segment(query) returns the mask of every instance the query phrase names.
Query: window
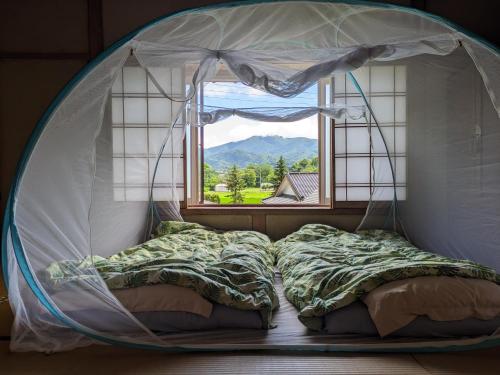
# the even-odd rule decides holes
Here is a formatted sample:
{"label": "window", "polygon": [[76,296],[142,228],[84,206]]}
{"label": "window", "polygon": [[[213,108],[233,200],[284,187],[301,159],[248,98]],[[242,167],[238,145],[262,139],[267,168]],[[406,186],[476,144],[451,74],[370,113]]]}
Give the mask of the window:
{"label": "window", "polygon": [[[393,181],[389,163],[385,152],[377,152],[383,150],[382,139],[378,131],[374,130],[372,140],[376,153],[371,152],[369,137],[365,120],[361,119],[356,121],[343,119],[335,121],[334,146],[335,170],[335,198],[336,202],[345,201],[369,201],[371,189],[377,188],[377,196],[373,199],[384,200],[391,200],[393,193]],[[375,65],[362,67],[353,72],[376,116],[387,144],[395,172],[398,199],[404,200],[406,196],[406,67],[401,65]],[[333,79],[332,101],[354,105],[364,105],[363,99],[349,79],[346,74],[336,74]],[[369,170],[372,163],[374,171],[378,174],[375,180]],[[371,115],[369,119],[372,126],[376,126]]]}
{"label": "window", "polygon": [[[203,128],[192,129],[190,135],[192,140],[191,147],[194,162],[192,168],[192,189],[190,205],[261,205],[266,206],[329,205],[331,184],[326,184],[323,177],[325,169],[330,167],[325,162],[325,149],[330,150],[330,142],[325,142],[324,133],[318,115],[309,118],[289,123],[255,121],[234,116]],[[282,99],[227,79],[204,83],[199,89],[197,108],[201,111],[208,112],[219,108],[306,107],[317,106],[320,96],[318,85],[313,86],[293,99]]]}
{"label": "window", "polygon": [[[152,180],[159,150],[176,113],[181,107],[181,103],[171,101],[161,95],[159,91],[147,76],[145,70],[130,60],[122,69],[112,88],[112,111],[113,185],[114,201],[147,201],[149,197],[149,184]],[[153,194],[154,200],[170,200],[172,195],[171,175],[175,175],[175,186],[178,196],[182,199],[184,195],[183,158],[183,120],[175,126],[172,135],[158,164]],[[160,68],[153,71],[156,77],[161,77],[160,83],[167,92],[173,96],[184,97],[184,74],[181,69],[172,69]]]}
{"label": "window", "polygon": [[[183,114],[158,164],[153,195],[154,200],[171,200],[173,188],[179,200],[187,199],[187,205],[192,206],[224,204],[282,206],[301,205],[335,207],[348,207],[353,202],[368,202],[372,190],[377,188],[377,200],[392,200],[392,177],[388,161],[382,146],[382,140],[377,131],[373,130],[371,138],[377,152],[371,150],[365,119],[355,121],[344,118],[334,122],[321,116],[315,116],[297,123],[265,123],[233,117],[202,128],[186,125]],[[158,152],[168,129],[182,103],[169,100],[162,95],[137,62],[130,60],[120,73],[113,86],[111,100],[113,151],[113,185],[114,199],[118,201],[147,201]],[[345,74],[337,74],[331,79],[325,79],[293,99],[281,99],[240,84],[226,69],[220,69],[215,80],[200,86],[197,94],[189,104],[191,109],[210,111],[218,107],[230,108],[312,106],[340,103],[351,105],[364,105],[362,98]],[[398,198],[405,199],[406,193],[406,67],[402,65],[372,65],[359,68],[354,73],[376,115],[388,146],[395,170]],[[164,90],[174,97],[184,98],[187,79],[184,69],[156,68],[152,72]],[[230,192],[230,171],[234,164],[237,168],[240,197]],[[274,168],[279,156],[283,156],[288,173],[278,179]],[[378,175],[374,180],[371,165]],[[374,130],[375,123],[370,115],[369,119]]]}

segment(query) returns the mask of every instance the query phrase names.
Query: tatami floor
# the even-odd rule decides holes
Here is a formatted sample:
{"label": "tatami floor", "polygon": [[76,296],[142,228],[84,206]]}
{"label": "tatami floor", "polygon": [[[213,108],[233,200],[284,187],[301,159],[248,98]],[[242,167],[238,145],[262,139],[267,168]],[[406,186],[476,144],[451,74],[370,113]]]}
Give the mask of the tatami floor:
{"label": "tatami floor", "polygon": [[[131,374],[152,375],[177,374],[323,374],[434,375],[471,374],[475,375],[500,374],[500,348],[480,351],[458,352],[439,354],[376,354],[338,353],[266,352],[194,353],[173,354],[126,349],[97,345],[72,351],[47,355],[39,353],[9,353],[9,334],[12,317],[7,303],[0,303],[0,374],[67,375]],[[4,286],[0,284],[0,296],[5,297]]]}
{"label": "tatami floor", "polygon": [[169,354],[158,352],[148,352],[101,346],[95,346],[68,352],[46,355],[38,353],[8,353],[8,342],[1,342],[0,347],[0,370],[2,374],[70,375],[127,374],[155,375],[172,374],[375,374],[386,375],[399,374],[403,375],[500,374],[500,350],[492,350],[476,352],[437,354],[319,354],[265,352],[263,353],[201,353]]}

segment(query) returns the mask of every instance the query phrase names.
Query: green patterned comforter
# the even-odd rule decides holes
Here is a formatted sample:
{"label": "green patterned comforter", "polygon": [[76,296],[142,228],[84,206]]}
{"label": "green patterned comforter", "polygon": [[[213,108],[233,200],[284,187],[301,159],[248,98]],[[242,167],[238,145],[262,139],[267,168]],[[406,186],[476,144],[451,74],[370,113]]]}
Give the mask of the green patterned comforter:
{"label": "green patterned comforter", "polygon": [[244,310],[259,310],[263,320],[263,328],[271,328],[271,312],[279,306],[277,294],[273,285],[274,279],[272,244],[267,236],[256,232],[246,231],[236,231],[224,232],[212,230],[195,223],[171,222],[163,222],[158,228],[156,238],[107,258],[97,256],[80,261],[64,261],[51,264],[46,272],[53,285],[66,282],[92,274],[84,269],[91,269],[92,261],[95,267],[110,289],[127,288],[156,284],[172,284],[193,289],[198,293],[213,302]]}
{"label": "green patterned comforter", "polygon": [[355,234],[340,230],[326,225],[312,224],[304,226],[298,231],[275,243],[278,267],[281,272],[286,296],[299,310],[299,318],[309,329],[322,330],[323,321],[322,316],[334,310],[348,305],[382,284],[396,280],[420,276],[457,276],[484,279],[500,283],[500,277],[494,270],[469,261],[452,259],[417,249],[397,233],[380,230],[371,230],[361,231]]}

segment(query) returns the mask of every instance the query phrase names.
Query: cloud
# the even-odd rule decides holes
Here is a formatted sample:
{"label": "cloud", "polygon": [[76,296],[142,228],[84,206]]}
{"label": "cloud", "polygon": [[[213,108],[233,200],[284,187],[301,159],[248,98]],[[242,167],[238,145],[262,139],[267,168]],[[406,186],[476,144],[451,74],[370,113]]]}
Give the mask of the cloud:
{"label": "cloud", "polygon": [[229,97],[235,95],[239,97],[258,96],[271,95],[267,93],[242,84],[243,83],[219,82],[210,82],[205,84],[204,89],[204,97]]}
{"label": "cloud", "polygon": [[286,138],[303,137],[318,139],[318,119],[316,115],[309,118],[294,122],[282,123],[269,123],[245,119],[233,116],[217,123],[205,126],[204,135],[204,140],[205,148],[214,147],[226,143],[238,141],[249,138],[253,136],[265,136],[278,135]]}

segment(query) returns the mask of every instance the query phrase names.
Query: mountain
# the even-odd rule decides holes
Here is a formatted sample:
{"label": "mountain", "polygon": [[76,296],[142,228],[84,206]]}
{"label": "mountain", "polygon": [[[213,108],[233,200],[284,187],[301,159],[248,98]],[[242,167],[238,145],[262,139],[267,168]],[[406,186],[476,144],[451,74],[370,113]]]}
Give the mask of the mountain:
{"label": "mountain", "polygon": [[317,156],[318,140],[303,137],[287,138],[279,136],[254,136],[240,141],[228,143],[214,147],[205,149],[204,154],[204,161],[210,165],[216,170],[221,171],[234,164],[240,167],[244,167],[249,164],[254,163],[258,164],[266,162],[272,164],[276,163],[280,156],[284,157],[289,167],[295,162],[307,158],[311,158]]}

